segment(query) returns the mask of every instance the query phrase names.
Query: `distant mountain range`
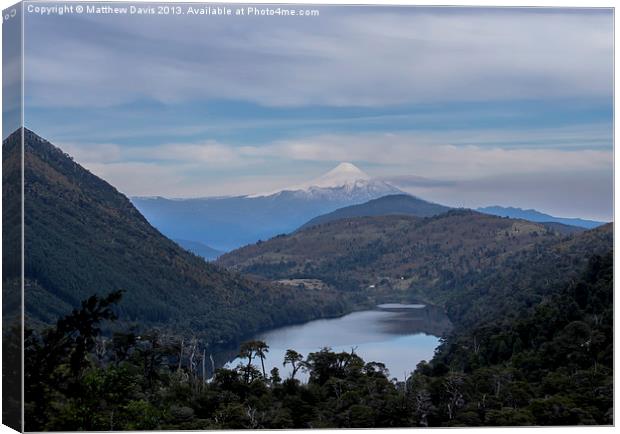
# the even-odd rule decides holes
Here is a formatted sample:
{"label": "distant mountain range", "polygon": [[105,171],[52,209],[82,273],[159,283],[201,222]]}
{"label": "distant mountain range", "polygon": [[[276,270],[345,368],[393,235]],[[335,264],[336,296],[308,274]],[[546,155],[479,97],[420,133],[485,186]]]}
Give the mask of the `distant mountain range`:
{"label": "distant mountain range", "polygon": [[[83,168],[61,150],[32,132],[25,129],[24,157],[25,229],[25,308],[29,327],[53,323],[93,294],[101,295],[123,289],[125,293],[118,309],[121,320],[143,327],[159,326],[170,330],[194,334],[211,343],[234,340],[253,331],[326,315],[332,316],[343,312],[344,306],[340,296],[329,290],[310,290],[293,294],[289,288],[267,281],[248,278],[209,263],[185,250],[153,228],[126,197],[109,184]],[[20,182],[21,130],[3,141],[3,177]],[[5,268],[4,283],[19,280],[19,267]],[[3,199],[18,202],[18,188]],[[3,223],[10,223],[9,216],[3,215]]]}
{"label": "distant mountain range", "polygon": [[512,207],[492,206],[488,206],[490,207],[478,208],[477,211],[488,214],[504,217],[517,218],[535,222],[539,222],[560,223],[565,225],[574,226],[590,229],[603,225],[605,222],[596,221],[577,218],[567,218],[557,217],[542,213],[533,209],[526,209]]}
{"label": "distant mountain range", "polygon": [[207,245],[203,243],[194,241],[186,240],[178,240],[173,240],[182,247],[191,252],[197,255],[202,257],[207,260],[214,260],[222,254],[223,252],[212,248]]}
{"label": "distant mountain range", "polygon": [[425,201],[416,197],[405,194],[387,195],[367,202],[366,203],[342,208],[327,214],[316,217],[303,225],[300,229],[303,229],[341,219],[349,218],[394,215],[409,215],[419,217],[431,217],[449,211],[451,208],[441,205]]}
{"label": "distant mountain range", "polygon": [[190,199],[168,199],[160,197],[133,197],[132,202],[150,222],[169,238],[201,242],[215,249],[227,251],[281,234],[293,231],[313,218],[350,205],[360,204],[387,195],[403,192],[386,182],[373,179],[351,163],[342,163],[322,176],[303,184],[268,193],[245,196]]}
{"label": "distant mountain range", "polygon": [[[447,212],[453,208],[423,200],[419,198],[406,194],[397,194],[382,197],[378,199],[374,199],[365,203],[342,208],[327,214],[316,217],[299,228],[304,229],[313,226],[326,223],[337,220],[361,217],[399,215],[407,215],[417,217],[432,217]],[[545,217],[540,221],[536,221],[527,218],[516,216],[512,218],[530,221],[538,223],[555,233],[566,235],[582,232],[588,228],[581,226],[576,226],[558,222],[552,219],[564,220],[538,213],[537,214]],[[484,214],[497,215],[493,213],[486,213]]]}

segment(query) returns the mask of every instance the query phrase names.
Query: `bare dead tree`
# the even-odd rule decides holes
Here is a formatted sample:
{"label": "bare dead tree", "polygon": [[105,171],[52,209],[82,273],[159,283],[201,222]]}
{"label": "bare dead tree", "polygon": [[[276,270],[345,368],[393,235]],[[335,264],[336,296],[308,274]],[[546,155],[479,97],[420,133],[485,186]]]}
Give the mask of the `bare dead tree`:
{"label": "bare dead tree", "polygon": [[181,371],[183,354],[184,350],[184,339],[181,339],[181,344],[179,356],[179,360],[178,371]]}
{"label": "bare dead tree", "polygon": [[188,350],[189,357],[188,360],[188,369],[190,373],[190,375],[194,373],[195,371],[195,361],[194,361],[197,345],[197,340],[194,336],[190,342],[190,344]]}
{"label": "bare dead tree", "polygon": [[422,389],[417,392],[415,396],[416,406],[416,411],[418,418],[419,425],[424,427],[428,427],[428,416],[433,407],[431,397],[429,392],[425,389]]}
{"label": "bare dead tree", "polygon": [[206,353],[206,348],[203,348],[202,358],[201,362],[202,374],[202,382],[203,384],[206,383],[206,369],[205,365]]}
{"label": "bare dead tree", "polygon": [[461,407],[464,403],[462,391],[463,381],[463,374],[452,372],[446,378],[443,385],[447,395],[448,400],[446,405],[449,419],[453,419],[456,410]]}
{"label": "bare dead tree", "polygon": [[473,344],[474,354],[478,354],[480,349],[480,344],[477,340],[476,336],[474,336],[473,339]]}
{"label": "bare dead tree", "polygon": [[106,353],[108,345],[108,339],[102,336],[98,336],[96,339],[95,344],[95,353],[99,362],[103,362],[102,361]]}

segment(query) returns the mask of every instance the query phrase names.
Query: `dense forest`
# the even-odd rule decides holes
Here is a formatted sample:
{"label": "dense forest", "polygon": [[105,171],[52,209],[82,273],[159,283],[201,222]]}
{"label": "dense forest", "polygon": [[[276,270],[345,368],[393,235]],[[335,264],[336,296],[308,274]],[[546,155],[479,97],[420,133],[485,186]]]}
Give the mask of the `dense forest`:
{"label": "dense forest", "polygon": [[[391,381],[385,368],[379,361],[364,361],[353,352],[336,353],[327,348],[304,356],[290,349],[282,362],[293,366],[291,378],[281,378],[277,368],[268,373],[261,369],[261,362],[270,347],[263,341],[244,342],[238,354],[246,360],[234,369],[219,369],[209,382],[202,376],[205,360],[200,346],[154,332],[140,335],[119,332],[106,339],[100,333],[102,322],[115,320],[114,306],[123,295],[118,291],[105,297],[92,297],[45,332],[26,331],[26,429],[31,431],[52,430],[92,430],[289,428],[516,425],[612,424],[613,404],[613,262],[612,254],[593,256],[579,277],[550,291],[539,304],[517,307],[513,319],[463,330],[445,340],[433,361],[420,363],[413,375],[404,382]],[[309,373],[308,383],[301,383],[295,376],[301,369]]]}
{"label": "dense forest", "polygon": [[432,403],[436,412],[426,413],[430,424],[477,425],[533,425],[613,424],[613,256],[611,252],[602,257],[597,255],[591,257],[586,270],[580,278],[538,292],[539,302],[529,303],[533,292],[523,294],[515,293],[507,301],[487,296],[480,301],[489,303],[486,315],[473,318],[469,315],[452,316],[460,327],[440,346],[432,363],[419,365],[415,374],[410,380],[411,387],[420,390],[421,406]]}
{"label": "dense forest", "polygon": [[[606,252],[611,246],[611,224],[595,230],[570,235],[543,224],[488,215],[469,210],[452,210],[440,215],[426,218],[401,215],[393,215],[344,219],[320,224],[233,251],[220,257],[218,263],[237,271],[272,279],[316,279],[359,299],[382,300],[422,301],[442,306],[456,293],[467,294],[487,285],[480,282],[511,273],[509,280],[521,282],[520,289],[527,290],[528,285],[536,283],[536,279],[524,268],[519,268],[523,262],[542,263],[531,257],[548,258],[544,263],[551,267],[548,271],[555,275],[552,265],[553,261],[574,257],[575,263],[567,267],[574,272],[587,255]],[[577,253],[571,256],[565,246],[573,246]]]}

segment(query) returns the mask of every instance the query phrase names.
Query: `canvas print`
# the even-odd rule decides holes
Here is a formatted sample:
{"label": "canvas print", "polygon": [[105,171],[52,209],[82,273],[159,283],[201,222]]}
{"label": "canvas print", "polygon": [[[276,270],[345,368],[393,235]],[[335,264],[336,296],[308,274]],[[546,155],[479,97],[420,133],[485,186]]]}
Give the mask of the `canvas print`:
{"label": "canvas print", "polygon": [[613,8],[429,7],[425,6],[25,1],[3,11],[3,423],[19,431],[79,431],[358,428],[613,425]]}

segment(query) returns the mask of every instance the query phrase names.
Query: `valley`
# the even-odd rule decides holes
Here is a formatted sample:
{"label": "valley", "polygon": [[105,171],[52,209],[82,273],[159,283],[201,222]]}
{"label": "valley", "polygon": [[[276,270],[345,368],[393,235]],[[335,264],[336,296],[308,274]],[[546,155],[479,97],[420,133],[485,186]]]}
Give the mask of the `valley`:
{"label": "valley", "polygon": [[[250,332],[347,312],[348,301],[337,292],[330,289],[311,289],[293,292],[288,287],[263,279],[252,279],[208,262],[182,248],[152,227],[127,198],[106,182],[83,168],[61,150],[29,130],[25,130],[25,272],[27,293],[25,303],[28,327],[39,329],[53,323],[93,294],[104,295],[113,291],[124,291],[123,300],[116,309],[122,320],[118,326],[122,330],[144,330],[161,327],[174,334],[196,336],[206,344],[233,341]],[[6,157],[20,152],[20,135],[18,131],[3,142],[3,150]],[[6,283],[18,278],[19,268],[12,267],[3,275]],[[15,176],[20,166],[7,164],[3,167],[5,176]]]}
{"label": "valley", "polygon": [[[219,399],[232,389],[240,406],[262,387],[276,402],[289,392],[297,397],[328,393],[331,382],[344,382],[363,396],[369,392],[359,382],[371,382],[386,391],[379,400],[405,396],[402,413],[389,415],[377,408],[373,424],[428,425],[490,424],[502,419],[504,424],[563,423],[583,421],[609,422],[609,394],[599,395],[580,383],[575,394],[567,383],[549,385],[559,376],[576,383],[582,375],[590,376],[596,390],[608,390],[611,375],[611,303],[613,223],[586,229],[555,221],[537,222],[442,206],[393,190],[388,184],[375,182],[352,165],[343,164],[311,185],[253,197],[185,200],[151,199],[130,200],[111,185],[79,165],[69,155],[29,130],[25,130],[25,258],[27,333],[37,337],[27,343],[37,380],[29,383],[30,396],[45,396],[40,386],[64,377],[56,369],[67,362],[62,354],[82,354],[73,370],[111,376],[119,366],[149,375],[120,373],[148,390],[149,404],[163,411],[172,404],[157,397],[154,386],[174,393],[176,387],[191,387],[190,395],[215,392]],[[242,223],[249,229],[220,251],[214,237],[205,235],[208,212],[225,210],[211,230],[224,240],[229,232],[217,232],[225,225],[235,232],[256,204],[257,214]],[[79,333],[71,330],[74,315],[102,326],[90,328],[89,352],[106,340],[112,344],[101,355],[87,354]],[[14,180],[20,173],[15,159],[21,139],[17,133],[4,140],[4,176]],[[291,357],[304,368],[297,379],[281,377],[278,371],[262,372],[262,364],[275,369]],[[52,347],[76,344],[75,349],[58,352],[58,366],[43,363]],[[279,421],[276,416],[267,426],[308,426],[314,418]],[[446,384],[463,396],[446,411]],[[170,224],[188,238],[167,238],[160,227]],[[65,427],[59,421],[33,417],[39,427]],[[4,285],[15,285],[18,269],[6,268]],[[205,385],[208,362],[215,373],[212,385]],[[547,414],[548,405],[566,409],[560,416]],[[144,218],[135,203],[154,212],[152,219]],[[212,426],[213,419],[193,419],[198,427]],[[65,379],[82,388],[80,375]],[[45,400],[33,402],[33,409],[46,407]],[[156,366],[145,364],[144,354],[156,361]],[[577,415],[571,410],[576,406],[587,410]],[[242,239],[255,240],[233,249]],[[563,358],[551,358],[552,352],[565,353]],[[316,406],[317,397],[303,405]],[[265,358],[271,345],[273,359]],[[431,407],[422,412],[420,401]],[[255,238],[261,230],[265,240]],[[90,363],[99,356],[100,365]]]}
{"label": "valley", "polygon": [[[287,233],[253,243],[224,254],[202,243],[183,239],[176,241],[196,254],[191,254],[157,232],[120,192],[80,167],[62,151],[26,129],[27,269],[28,288],[33,296],[26,307],[33,325],[41,326],[66,311],[90,294],[122,289],[127,293],[118,309],[127,326],[147,327],[164,324],[175,332],[197,334],[212,344],[233,341],[254,331],[348,313],[388,302],[424,302],[451,311],[453,300],[485,280],[506,275],[516,261],[528,261],[532,255],[544,252],[555,256],[563,245],[578,246],[580,255],[604,254],[611,225],[585,232],[560,224],[506,218],[464,209],[453,209],[404,194],[396,194],[388,184],[375,181],[351,164],[344,163],[322,177],[296,188],[247,198],[276,200],[293,214],[300,211],[289,202],[291,195],[316,198],[340,196],[340,200],[358,201],[378,194],[382,197],[300,221],[307,209],[296,216],[300,223]],[[3,146],[9,155],[17,138],[9,138]],[[62,205],[51,206],[53,197],[63,197]],[[6,166],[6,176],[11,176],[12,166]],[[248,222],[261,228],[261,220]],[[518,281],[525,276],[514,275],[509,278]],[[196,229],[180,224],[183,231]],[[585,239],[595,244],[585,247]]]}

